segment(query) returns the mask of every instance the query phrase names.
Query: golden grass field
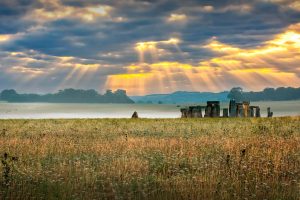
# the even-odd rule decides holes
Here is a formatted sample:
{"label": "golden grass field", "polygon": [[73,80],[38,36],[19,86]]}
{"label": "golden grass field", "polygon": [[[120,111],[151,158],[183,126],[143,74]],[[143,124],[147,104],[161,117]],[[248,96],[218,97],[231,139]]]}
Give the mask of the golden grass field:
{"label": "golden grass field", "polygon": [[1,155],[0,199],[279,199],[298,200],[300,192],[300,117],[282,117],[284,118],[210,119],[206,118],[198,119],[108,119],[40,120],[0,120],[0,151]]}

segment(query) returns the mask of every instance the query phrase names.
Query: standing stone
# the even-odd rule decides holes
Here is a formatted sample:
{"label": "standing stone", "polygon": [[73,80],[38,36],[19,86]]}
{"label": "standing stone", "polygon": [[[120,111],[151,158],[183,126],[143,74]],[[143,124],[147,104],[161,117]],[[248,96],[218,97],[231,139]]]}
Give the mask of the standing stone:
{"label": "standing stone", "polygon": [[202,107],[199,106],[198,111],[198,117],[201,118],[203,117],[202,112]]}
{"label": "standing stone", "polygon": [[196,106],[192,108],[192,117],[195,118],[202,118],[202,111],[200,106]]}
{"label": "standing stone", "polygon": [[230,99],[229,108],[229,116],[232,117],[236,117],[237,115],[236,111],[237,109],[236,101],[232,99],[231,101]]}
{"label": "standing stone", "polygon": [[180,108],[181,114],[181,118],[187,118],[187,109],[186,108],[182,108],[181,110]]}
{"label": "standing stone", "polygon": [[269,106],[267,109],[267,117],[272,117],[273,116],[273,112],[271,112],[271,108]]}
{"label": "standing stone", "polygon": [[260,107],[258,106],[257,105],[255,116],[257,117],[261,117],[260,111]]}
{"label": "standing stone", "polygon": [[191,118],[196,118],[197,116],[197,111],[196,107],[192,106],[190,107],[191,113]]}
{"label": "standing stone", "polygon": [[220,117],[220,102],[218,101],[207,101],[206,113],[205,116],[208,117]]}
{"label": "standing stone", "polygon": [[227,108],[223,108],[223,117],[228,117],[228,109]]}
{"label": "standing stone", "polygon": [[139,118],[138,115],[139,114],[135,111],[132,116],[132,118]]}
{"label": "standing stone", "polygon": [[205,113],[204,117],[211,117],[211,110],[212,110],[211,106],[207,105],[205,109]]}
{"label": "standing stone", "polygon": [[249,108],[250,102],[244,101],[242,106],[243,108],[243,117],[249,117],[250,115],[250,109]]}
{"label": "standing stone", "polygon": [[242,115],[242,109],[240,104],[236,104],[236,117],[241,117]]}
{"label": "standing stone", "polygon": [[213,105],[212,108],[211,117],[218,117],[217,112],[217,107]]}
{"label": "standing stone", "polygon": [[184,108],[180,109],[181,113],[181,118],[202,118],[202,106],[189,106],[188,108]]}
{"label": "standing stone", "polygon": [[237,114],[238,112],[238,117],[244,117],[245,116],[245,112],[243,107],[243,103],[239,103],[238,106],[238,110]]}
{"label": "standing stone", "polygon": [[215,105],[216,109],[216,117],[220,117],[220,109],[221,111],[220,107],[220,103],[218,100],[218,103],[217,101]]}
{"label": "standing stone", "polygon": [[252,106],[250,106],[250,117],[254,117],[254,107]]}
{"label": "standing stone", "polygon": [[187,116],[188,118],[192,118],[192,109],[193,108],[189,107],[187,112]]}

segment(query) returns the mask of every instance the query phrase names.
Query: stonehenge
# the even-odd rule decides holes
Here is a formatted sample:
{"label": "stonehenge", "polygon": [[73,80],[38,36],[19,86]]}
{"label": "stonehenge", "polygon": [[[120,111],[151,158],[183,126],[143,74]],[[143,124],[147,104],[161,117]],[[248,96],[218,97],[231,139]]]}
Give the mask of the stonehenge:
{"label": "stonehenge", "polygon": [[[220,107],[220,101],[207,101],[207,105],[205,106],[190,106],[186,108],[182,108],[180,109],[181,113],[181,118],[196,118],[209,117],[213,118],[217,117],[221,117],[220,112],[221,108]],[[222,117],[226,118],[227,117],[241,117],[245,118],[250,117],[261,117],[260,108],[259,106],[252,106],[249,101],[237,102],[236,101],[232,99],[229,103],[229,108],[223,108],[223,113]],[[267,116],[272,118],[273,114],[273,113],[269,107],[267,110]],[[204,115],[203,117],[202,110],[204,110]]]}

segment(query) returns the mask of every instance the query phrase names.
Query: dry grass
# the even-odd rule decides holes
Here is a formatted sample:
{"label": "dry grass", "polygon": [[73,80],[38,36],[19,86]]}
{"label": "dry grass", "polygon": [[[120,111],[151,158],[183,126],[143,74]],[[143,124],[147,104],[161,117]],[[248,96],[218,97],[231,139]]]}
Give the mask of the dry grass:
{"label": "dry grass", "polygon": [[[287,118],[259,119],[169,119],[160,120],[140,119],[135,120],[127,119],[71,120],[0,120],[0,150],[2,163],[0,168],[1,176],[0,199],[290,199],[299,199],[300,165],[300,117]],[[3,156],[5,152],[9,153],[6,160]]]}

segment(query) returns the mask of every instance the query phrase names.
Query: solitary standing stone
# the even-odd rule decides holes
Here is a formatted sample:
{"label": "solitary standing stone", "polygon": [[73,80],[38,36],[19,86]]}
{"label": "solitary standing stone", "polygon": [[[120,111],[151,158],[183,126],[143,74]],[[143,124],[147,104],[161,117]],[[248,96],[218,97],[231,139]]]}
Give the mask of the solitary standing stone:
{"label": "solitary standing stone", "polygon": [[135,111],[132,116],[132,118],[139,118],[138,115],[139,114]]}
{"label": "solitary standing stone", "polygon": [[268,117],[272,117],[273,116],[273,112],[271,112],[271,108],[269,106],[267,109],[267,115]]}

